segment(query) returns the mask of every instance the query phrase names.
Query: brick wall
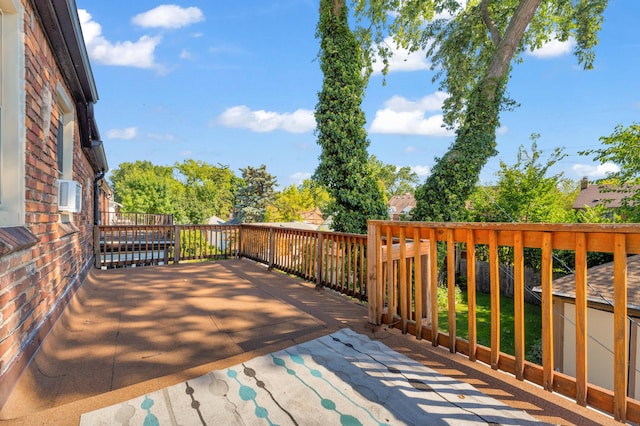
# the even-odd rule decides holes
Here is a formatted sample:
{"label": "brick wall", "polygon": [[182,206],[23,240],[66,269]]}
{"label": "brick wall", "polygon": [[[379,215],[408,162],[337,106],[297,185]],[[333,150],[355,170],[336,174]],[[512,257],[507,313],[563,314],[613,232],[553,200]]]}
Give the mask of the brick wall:
{"label": "brick wall", "polygon": [[[26,130],[25,178],[26,190],[26,227],[38,242],[30,247],[0,256],[0,384],[0,408],[6,400],[11,389],[57,318],[92,266],[93,198],[93,171],[81,148],[76,115],[74,135],[73,179],[83,184],[82,212],[62,216],[57,207],[56,125],[59,112],[55,101],[56,86],[66,87],[44,33],[28,1],[24,0],[24,26],[25,36]],[[49,117],[43,117],[47,110],[43,105],[43,94],[48,90],[54,95]],[[68,99],[73,99],[71,93],[66,93]],[[49,123],[49,129],[43,129]]]}

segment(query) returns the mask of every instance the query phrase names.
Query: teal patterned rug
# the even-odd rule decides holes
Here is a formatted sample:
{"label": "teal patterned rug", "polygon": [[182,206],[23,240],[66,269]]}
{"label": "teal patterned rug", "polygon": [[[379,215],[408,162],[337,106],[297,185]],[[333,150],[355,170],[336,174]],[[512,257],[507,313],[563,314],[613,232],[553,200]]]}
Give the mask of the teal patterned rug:
{"label": "teal patterned rug", "polygon": [[524,412],[509,407],[483,394],[469,385],[442,375],[392,350],[383,344],[348,329],[344,330],[222,370],[115,405],[83,414],[80,421],[81,426],[96,425],[375,425],[445,425],[486,424],[531,425],[540,423]]}

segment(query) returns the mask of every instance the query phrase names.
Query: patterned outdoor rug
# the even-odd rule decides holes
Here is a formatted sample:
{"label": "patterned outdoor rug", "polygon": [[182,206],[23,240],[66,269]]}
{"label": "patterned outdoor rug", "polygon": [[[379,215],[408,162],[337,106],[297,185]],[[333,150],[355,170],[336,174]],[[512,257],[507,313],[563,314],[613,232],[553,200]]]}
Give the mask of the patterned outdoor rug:
{"label": "patterned outdoor rug", "polygon": [[383,344],[347,329],[225,369],[118,404],[81,415],[81,425],[260,425],[441,425],[484,424],[531,425],[540,423],[524,412],[509,407],[483,394],[469,385],[442,375],[392,350]]}

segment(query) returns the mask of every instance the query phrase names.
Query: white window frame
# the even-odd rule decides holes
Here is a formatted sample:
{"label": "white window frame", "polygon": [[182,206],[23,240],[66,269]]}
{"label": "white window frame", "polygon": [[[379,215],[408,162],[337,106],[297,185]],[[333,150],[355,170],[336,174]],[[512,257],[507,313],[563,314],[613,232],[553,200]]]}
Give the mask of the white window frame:
{"label": "white window frame", "polygon": [[[0,226],[19,226],[25,224],[25,145],[26,138],[25,115],[25,66],[23,18],[24,10],[20,0],[0,0],[0,159]],[[18,58],[17,65],[14,58]]]}
{"label": "white window frame", "polygon": [[63,127],[62,146],[62,170],[59,170],[59,178],[66,180],[73,180],[73,165],[74,143],[74,137],[75,125],[73,105],[66,93],[65,89],[62,85],[58,84],[56,88],[56,100],[58,111],[58,120],[55,122],[57,127],[61,121]]}

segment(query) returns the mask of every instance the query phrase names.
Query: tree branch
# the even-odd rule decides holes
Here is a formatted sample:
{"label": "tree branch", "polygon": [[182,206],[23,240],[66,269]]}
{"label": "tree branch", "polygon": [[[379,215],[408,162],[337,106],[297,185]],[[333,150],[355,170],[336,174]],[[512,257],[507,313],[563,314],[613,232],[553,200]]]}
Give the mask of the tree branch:
{"label": "tree branch", "polygon": [[501,39],[500,34],[495,24],[491,18],[490,13],[488,7],[488,0],[482,0],[480,6],[481,12],[481,16],[484,23],[490,32],[492,42],[496,47],[500,43]]}
{"label": "tree branch", "polygon": [[[520,42],[527,27],[533,18],[536,10],[540,4],[542,0],[520,0],[520,3],[515,11],[503,36],[500,40],[497,46],[491,62],[487,71],[484,83],[484,90],[485,96],[489,99],[493,99],[495,95],[500,80],[504,78],[517,47]],[[481,2],[484,4],[485,0]]]}

